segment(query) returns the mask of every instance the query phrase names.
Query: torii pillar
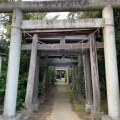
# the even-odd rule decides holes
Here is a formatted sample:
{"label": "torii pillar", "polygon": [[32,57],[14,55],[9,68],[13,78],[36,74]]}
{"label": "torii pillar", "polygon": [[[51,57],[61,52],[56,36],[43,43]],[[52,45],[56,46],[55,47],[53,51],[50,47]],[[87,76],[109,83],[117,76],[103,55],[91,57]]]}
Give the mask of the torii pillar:
{"label": "torii pillar", "polygon": [[85,54],[83,56],[84,72],[85,83],[86,95],[86,106],[85,111],[87,112],[91,112],[91,111],[93,107],[93,101],[92,86],[91,76],[91,72],[90,67],[91,69],[90,62],[90,52],[87,48],[87,50],[84,50]]}
{"label": "torii pillar", "polygon": [[35,75],[34,86],[33,95],[33,99],[34,111],[37,111],[39,106],[38,101],[38,88],[39,80],[39,76],[40,62],[40,56],[38,51],[37,56],[36,66]]}
{"label": "torii pillar", "polygon": [[66,70],[67,80],[67,84],[71,83],[69,81],[69,67],[67,65]]}
{"label": "torii pillar", "polygon": [[[80,67],[82,63],[82,56],[80,54],[78,57],[78,75],[80,78],[81,74]],[[82,95],[82,87],[81,80],[78,86],[78,96],[81,97]]]}
{"label": "torii pillar", "polygon": [[21,29],[20,29],[23,17],[23,14],[21,10],[17,9],[15,9],[13,13],[12,24],[11,37],[10,46],[9,57],[8,66],[7,79],[5,95],[4,108],[2,117],[0,117],[0,120],[20,120],[22,119],[22,115],[16,115],[16,105],[17,93],[18,83],[19,71],[20,61],[21,45],[22,36]]}
{"label": "torii pillar", "polygon": [[97,53],[96,44],[95,35],[91,35],[90,38],[90,51],[91,65],[91,72],[92,80],[93,94],[93,102],[94,100],[93,105],[94,105],[93,108],[92,114],[91,114],[93,119],[101,119],[104,114],[105,113],[101,112],[101,101],[100,90],[99,79],[98,68]]}
{"label": "torii pillar", "polygon": [[72,65],[72,85],[73,83],[72,89],[75,90],[75,65]]}
{"label": "torii pillar", "polygon": [[[79,84],[78,81],[75,81],[75,92],[77,96],[79,92],[79,86],[78,88]],[[78,76],[78,70],[76,65],[75,67],[75,78],[79,77]]]}
{"label": "torii pillar", "polygon": [[105,24],[103,32],[104,36],[104,45],[105,61],[106,76],[107,92],[108,108],[108,115],[110,116],[105,116],[101,119],[105,120],[108,119],[120,120],[120,100],[119,91],[118,72],[117,65],[116,52],[115,35],[114,24],[113,9],[111,5],[109,5],[105,7],[102,12],[103,16],[103,17]]}
{"label": "torii pillar", "polygon": [[32,47],[31,54],[30,62],[29,71],[28,77],[27,88],[25,102],[25,106],[27,110],[32,110],[33,108],[33,104],[32,106],[33,102],[32,104],[33,100],[32,102],[33,98],[34,85],[35,81],[34,83],[35,79],[35,72],[36,68],[37,56],[37,50],[38,40],[38,36],[35,34],[33,37]]}

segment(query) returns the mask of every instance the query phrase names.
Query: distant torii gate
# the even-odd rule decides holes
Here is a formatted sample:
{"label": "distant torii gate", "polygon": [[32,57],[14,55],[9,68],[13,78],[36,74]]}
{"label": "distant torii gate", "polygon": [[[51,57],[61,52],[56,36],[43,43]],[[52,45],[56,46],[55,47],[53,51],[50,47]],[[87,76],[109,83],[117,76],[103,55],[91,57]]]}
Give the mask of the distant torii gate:
{"label": "distant torii gate", "polygon": [[55,70],[60,70],[61,71],[62,70],[66,71],[67,78],[67,82],[69,85],[69,67],[68,66],[66,67],[55,67]]}
{"label": "distant torii gate", "polygon": [[[11,34],[10,49],[9,56],[8,69],[7,80],[5,97],[4,106],[4,110],[3,115],[0,119],[1,120],[22,120],[22,116],[16,114],[16,108],[17,88],[18,84],[19,68],[20,61],[21,45],[21,40],[22,38],[21,33],[21,29],[42,29],[40,30],[47,29],[57,29],[88,28],[97,28],[102,26],[103,28],[104,42],[105,62],[106,74],[107,88],[108,106],[108,115],[110,116],[103,116],[102,118],[103,120],[110,119],[119,120],[120,116],[120,107],[119,94],[118,75],[117,66],[116,53],[115,36],[114,25],[113,10],[112,6],[115,8],[119,9],[120,7],[120,0],[115,1],[113,0],[107,0],[103,2],[99,0],[95,1],[94,0],[90,2],[89,0],[83,1],[76,0],[75,2],[67,0],[65,3],[65,1],[61,1],[31,2],[9,2],[5,3],[5,2],[0,3],[0,12],[13,12],[12,27]],[[91,19],[76,20],[50,21],[24,21],[23,19],[23,15],[22,11],[25,12],[43,12],[48,11],[46,12],[55,11],[59,12],[62,11],[68,11],[91,10],[102,10],[103,18],[99,19]],[[94,110],[93,112],[96,116],[100,114],[100,102],[99,87],[99,83],[97,67],[97,63],[96,46],[95,39],[93,35],[91,35],[90,40],[90,48],[91,66],[92,74],[94,105]],[[30,69],[29,73],[35,74],[35,70],[37,55],[37,47],[38,37],[36,34],[33,39],[32,52],[30,53],[34,56],[31,56],[31,63],[33,64],[33,68],[32,72]],[[32,96],[33,92],[33,86],[32,86],[31,91],[31,92],[27,95]],[[34,74],[33,76],[29,76],[29,80],[27,81],[35,79],[34,78]],[[28,102],[30,106],[31,103],[31,99]],[[32,104],[29,108],[31,107],[32,109]]]}

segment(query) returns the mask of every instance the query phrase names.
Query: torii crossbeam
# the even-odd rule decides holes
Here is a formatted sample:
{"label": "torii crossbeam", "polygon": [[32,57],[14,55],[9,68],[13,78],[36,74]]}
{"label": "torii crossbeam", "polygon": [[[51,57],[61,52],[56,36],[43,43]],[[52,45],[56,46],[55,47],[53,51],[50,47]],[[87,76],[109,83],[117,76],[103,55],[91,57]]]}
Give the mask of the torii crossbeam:
{"label": "torii crossbeam", "polygon": [[33,2],[29,1],[31,2],[1,2],[0,5],[0,12],[3,13],[12,13],[14,9],[20,9],[24,12],[68,12],[66,11],[70,12],[85,11],[87,11],[102,10],[105,6],[110,5],[114,6],[112,7],[119,10],[120,8],[120,0],[106,0],[102,1],[100,0],[50,0],[46,1],[43,0],[36,2],[37,1]]}

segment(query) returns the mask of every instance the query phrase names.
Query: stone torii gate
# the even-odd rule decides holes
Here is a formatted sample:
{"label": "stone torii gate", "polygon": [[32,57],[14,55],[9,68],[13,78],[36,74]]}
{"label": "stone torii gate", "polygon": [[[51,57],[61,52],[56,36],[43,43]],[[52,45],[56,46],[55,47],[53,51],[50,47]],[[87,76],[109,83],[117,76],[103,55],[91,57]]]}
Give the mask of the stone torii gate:
{"label": "stone torii gate", "polygon": [[[33,30],[38,29],[64,29],[69,28],[67,29],[78,28],[76,29],[83,28],[97,28],[101,26],[101,24],[103,28],[104,42],[105,62],[107,87],[108,109],[108,116],[103,116],[102,119],[105,120],[111,119],[118,120],[120,119],[120,108],[119,93],[118,76],[116,55],[115,34],[114,27],[113,8],[118,9],[120,9],[120,0],[107,0],[103,2],[101,2],[101,0],[94,1],[94,0],[91,1],[87,0],[79,0],[73,1],[69,0],[63,1],[59,0],[61,1],[51,1],[29,2],[1,2],[0,5],[0,10],[1,14],[2,12],[6,13],[13,12],[12,27],[11,34],[10,49],[9,56],[8,69],[7,80],[5,96],[4,106],[4,110],[3,114],[0,118],[0,120],[7,120],[5,119],[14,120],[21,120],[23,116],[16,114],[16,106],[17,88],[18,84],[19,68],[20,59],[21,45],[21,38],[22,40],[21,31],[23,29],[27,30],[29,29]],[[71,12],[78,11],[83,11],[86,10],[102,10],[102,12],[103,18],[99,19],[91,19],[85,20],[87,19],[73,21],[73,20],[69,21],[65,20],[61,21],[24,21],[23,18],[23,12],[48,12],[73,11]],[[100,112],[100,103],[98,74],[97,67],[97,58],[96,49],[95,45],[96,45],[94,36],[90,36],[90,50],[92,81],[93,89],[94,109],[94,114],[97,113],[97,116]],[[34,36],[34,41],[33,49],[36,51],[32,51],[33,58],[37,59],[37,43],[38,39],[37,35]],[[34,67],[33,73],[31,70],[30,73],[35,74],[35,68],[36,62],[34,62],[33,69]],[[43,48],[41,49],[45,49],[45,45],[44,47],[40,46]],[[40,50],[41,48],[38,47]],[[93,81],[94,79],[96,82]]]}

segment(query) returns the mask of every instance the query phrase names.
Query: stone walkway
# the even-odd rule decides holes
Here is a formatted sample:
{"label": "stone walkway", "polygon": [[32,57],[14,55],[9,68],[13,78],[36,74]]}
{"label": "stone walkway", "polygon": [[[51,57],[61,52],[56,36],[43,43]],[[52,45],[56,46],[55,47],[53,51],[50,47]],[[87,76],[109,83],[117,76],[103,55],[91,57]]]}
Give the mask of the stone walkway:
{"label": "stone walkway", "polygon": [[54,88],[54,92],[53,90],[54,95],[50,93],[51,94],[49,97],[49,93],[47,96],[49,99],[48,98],[42,106],[41,105],[39,111],[36,113],[34,115],[31,119],[32,120],[83,120],[79,118],[77,114],[77,113],[72,110],[72,106],[70,102],[70,98],[66,90],[66,86],[65,88],[64,83],[62,80],[57,80],[56,88]]}

